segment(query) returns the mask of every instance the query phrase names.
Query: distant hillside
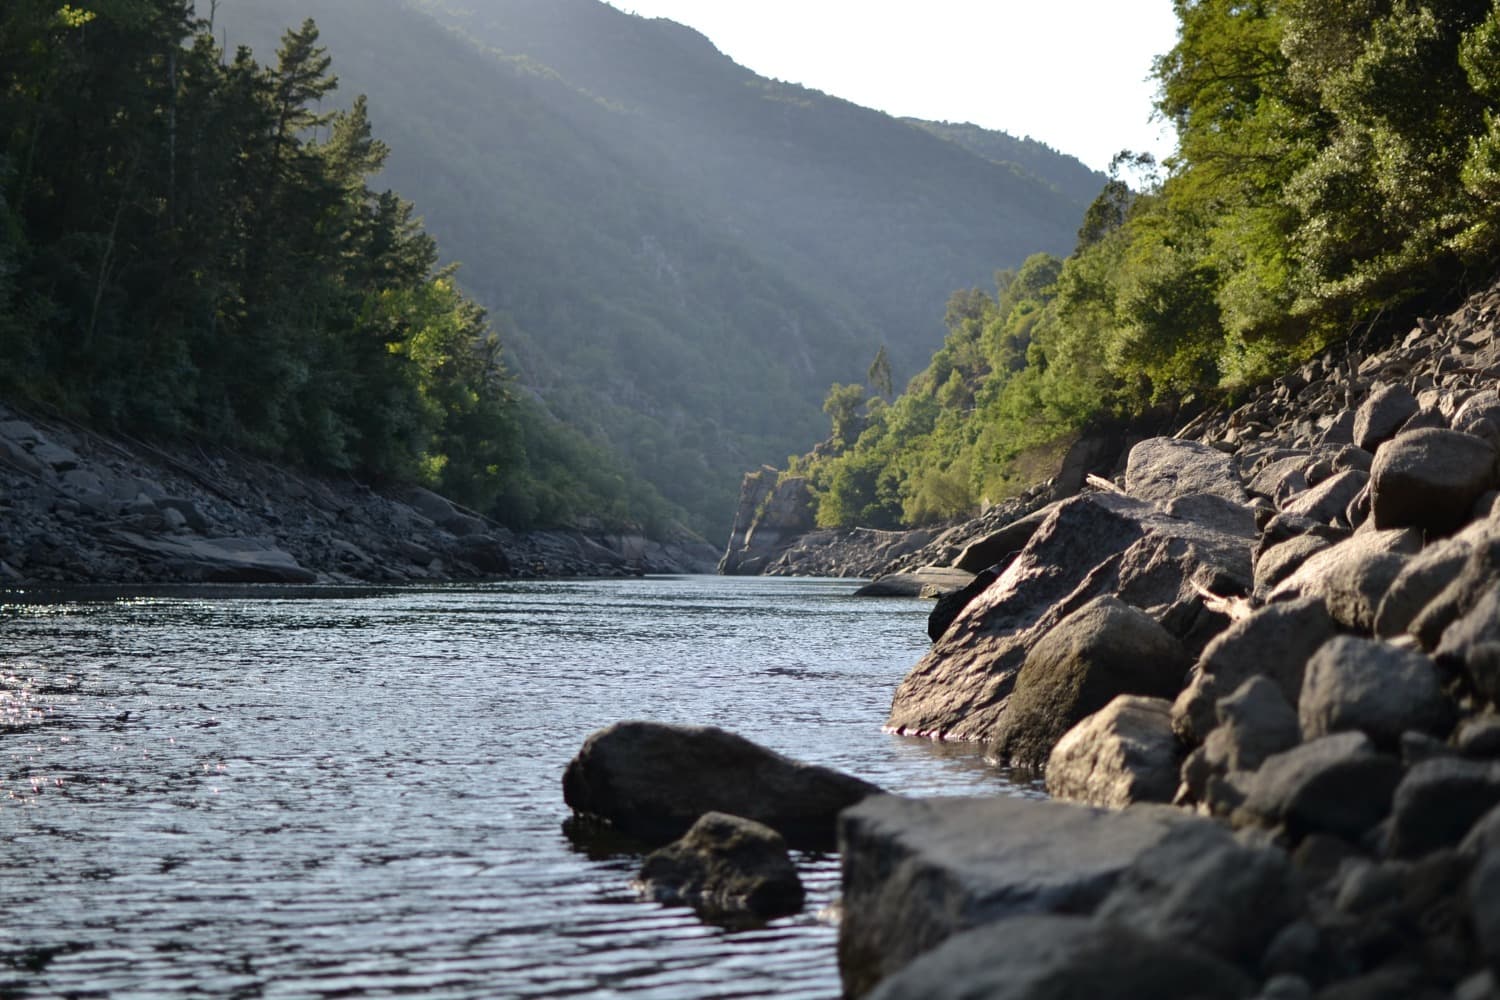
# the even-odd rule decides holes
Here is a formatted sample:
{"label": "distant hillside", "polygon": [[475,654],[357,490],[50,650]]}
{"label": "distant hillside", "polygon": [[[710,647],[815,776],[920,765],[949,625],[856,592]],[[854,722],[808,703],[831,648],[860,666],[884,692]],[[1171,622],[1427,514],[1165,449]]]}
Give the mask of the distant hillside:
{"label": "distant hillside", "polygon": [[1072,157],[1062,154],[1043,143],[1029,137],[1017,138],[1007,133],[988,129],[969,123],[932,122],[913,118],[905,118],[901,120],[954,142],[987,159],[999,164],[1012,164],[1046,181],[1067,197],[1086,207],[1099,193],[1109,178]]}
{"label": "distant hillside", "polygon": [[731,62],[698,33],[666,21],[641,19],[592,0],[414,0],[427,15],[394,0],[232,0],[218,10],[220,33],[268,58],[279,31],[309,15],[318,21],[345,101],[366,92],[376,133],[393,148],[383,181],[414,201],[446,253],[463,264],[460,282],[494,313],[512,368],[552,411],[616,450],[716,538],[728,522],[742,469],[782,458],[822,432],[821,402],[832,381],[859,381],[881,345],[887,345],[899,382],[922,367],[942,338],[943,304],[954,289],[992,285],[995,269],[1015,267],[1036,250],[1067,251],[1089,198],[1064,179],[1082,165],[1057,156],[1056,177],[1040,178],[1016,161],[1000,163],[923,129],[818,93],[765,80]]}

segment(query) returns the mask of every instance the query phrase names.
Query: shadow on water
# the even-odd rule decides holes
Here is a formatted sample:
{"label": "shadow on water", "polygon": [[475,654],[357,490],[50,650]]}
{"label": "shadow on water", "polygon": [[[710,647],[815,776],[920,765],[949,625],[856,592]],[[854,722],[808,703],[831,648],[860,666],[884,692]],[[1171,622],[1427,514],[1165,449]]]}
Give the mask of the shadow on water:
{"label": "shadow on water", "polygon": [[625,858],[640,858],[654,849],[642,841],[621,832],[609,824],[592,818],[574,814],[560,824],[563,835],[573,852],[584,856],[591,861],[607,861]]}

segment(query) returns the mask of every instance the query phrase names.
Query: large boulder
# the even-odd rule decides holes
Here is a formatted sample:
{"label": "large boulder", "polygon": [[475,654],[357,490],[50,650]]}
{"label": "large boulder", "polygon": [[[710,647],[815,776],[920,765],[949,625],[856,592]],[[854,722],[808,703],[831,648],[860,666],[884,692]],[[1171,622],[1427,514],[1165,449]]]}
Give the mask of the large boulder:
{"label": "large boulder", "polygon": [[986,739],[1003,712],[1030,644],[1104,586],[1114,559],[1145,533],[1141,519],[1151,512],[1150,506],[1121,497],[1100,494],[1080,497],[1058,505],[997,580],[982,591],[960,612],[926,655],[899,684],[886,728],[902,734],[964,740]]}
{"label": "large boulder", "polygon": [[1102,709],[1119,694],[1131,694],[1171,699],[1183,688],[1191,664],[1178,641],[1149,616],[1113,597],[1099,597],[1063,620],[1037,642],[1025,659],[1005,714],[1001,718],[990,750],[1000,759],[1024,767],[1041,768],[1062,736],[1083,718]]}
{"label": "large boulder", "polygon": [[1476,501],[1484,492],[1496,486],[1494,445],[1482,438],[1458,431],[1428,428],[1400,434],[1380,449],[1372,469],[1371,488],[1372,516],[1377,530],[1412,526],[1434,534],[1446,534],[1463,526],[1470,518]]}
{"label": "large boulder", "polygon": [[[1500,538],[1491,537],[1477,540],[1457,572],[1437,595],[1429,599],[1408,625],[1408,632],[1417,637],[1423,648],[1431,650],[1443,647],[1442,653],[1452,652],[1455,641],[1463,645],[1491,640],[1500,635],[1485,615],[1473,615],[1474,610],[1500,581]],[[1468,620],[1464,626],[1456,627],[1454,622],[1461,618]],[[1454,636],[1448,636],[1449,627],[1454,627]]]}
{"label": "large boulder", "polygon": [[1071,997],[1093,1000],[1207,1000],[1233,1000],[1254,994],[1253,982],[1232,966],[1185,944],[1151,937],[1129,926],[1074,916],[1029,916],[983,927],[953,938],[882,983],[871,995],[872,1000],[1058,1000]]}
{"label": "large boulder", "polygon": [[970,602],[897,688],[887,726],[898,733],[962,740],[991,739],[1006,709],[1018,674],[1031,647],[1063,619],[1100,594],[1116,592],[1124,602],[1150,610],[1181,636],[1196,623],[1200,588],[1231,594],[1248,588],[1250,535],[1229,533],[1210,524],[1169,515],[1154,505],[1115,494],[1092,494],[1059,504],[997,580]]}
{"label": "large boulder", "polygon": [[1188,684],[1174,705],[1174,730],[1189,744],[1201,743],[1218,722],[1215,706],[1219,699],[1230,695],[1252,678],[1264,675],[1276,683],[1289,704],[1295,705],[1302,689],[1305,663],[1321,646],[1336,634],[1336,626],[1320,599],[1307,597],[1264,606],[1229,627],[1209,644],[1193,669]]}
{"label": "large boulder", "polygon": [[1008,560],[1021,551],[1058,505],[1054,502],[1011,522],[967,544],[953,564],[956,568],[977,574],[990,567]]}
{"label": "large boulder", "polygon": [[754,820],[778,831],[793,848],[830,850],[836,839],[835,821],[840,811],[881,790],[877,786],[834,770],[795,761],[719,728],[632,721],[619,723],[589,735],[576,757],[568,764],[563,778],[564,800],[578,815],[601,822],[649,844],[665,844],[684,835],[700,817],[709,812],[721,812]]}
{"label": "large boulder", "polygon": [[960,588],[941,595],[937,599],[928,617],[928,636],[934,642],[941,638],[961,612],[981,593],[999,578],[999,571],[992,567],[981,570],[966,584]]}
{"label": "large boulder", "polygon": [[1139,443],[1129,452],[1125,477],[1125,488],[1128,495],[1145,500],[1164,503],[1190,493],[1216,494],[1240,502],[1248,500],[1233,459],[1218,450],[1200,443],[1170,438],[1153,438]]}
{"label": "large boulder", "polygon": [[1176,790],[1182,752],[1171,727],[1171,704],[1164,699],[1122,695],[1069,730],[1052,750],[1045,771],[1046,789],[1056,799],[1115,809],[1137,802],[1170,802]]}
{"label": "large boulder", "polygon": [[1090,913],[1113,887],[1122,872],[1176,824],[1207,822],[1166,807],[1135,807],[1119,814],[1065,803],[1005,797],[908,799],[881,795],[847,810],[839,819],[839,848],[842,860],[843,919],[839,931],[839,961],[846,993],[856,997],[950,936],[989,923],[1028,914]]}
{"label": "large boulder", "polygon": [[1143,852],[1123,875],[1095,915],[1131,927],[1159,940],[1192,946],[1254,971],[1273,937],[1300,914],[1301,894],[1286,854],[1278,849],[1241,846],[1228,830],[1216,824],[1187,824],[1170,831],[1160,842]]}
{"label": "large boulder", "polygon": [[1317,486],[1298,494],[1283,504],[1282,509],[1285,513],[1309,518],[1322,523],[1329,523],[1345,520],[1345,513],[1348,508],[1365,488],[1369,480],[1368,474],[1358,470],[1350,469],[1330,477]]}
{"label": "large boulder", "polygon": [[768,920],[800,912],[806,895],[783,838],[768,826],[738,817],[712,811],[700,817],[683,838],[646,856],[636,883],[643,894],[667,905],[690,905],[709,919],[731,921],[741,918]]}
{"label": "large boulder", "polygon": [[1405,564],[1379,603],[1374,624],[1375,635],[1388,638],[1400,635],[1408,630],[1423,611],[1458,575],[1475,549],[1493,538],[1496,526],[1492,521],[1484,520],[1475,522],[1456,535],[1431,543]]}
{"label": "large boulder", "polygon": [[1466,673],[1474,690],[1482,697],[1492,702],[1500,703],[1500,579],[1481,592],[1471,608],[1444,630],[1436,652],[1438,660],[1457,667]]}
{"label": "large boulder", "polygon": [[1216,709],[1219,725],[1210,732],[1204,742],[1205,760],[1209,767],[1222,773],[1237,771],[1254,772],[1271,756],[1292,749],[1302,741],[1297,714],[1285,698],[1279,685],[1266,676],[1256,676],[1248,680],[1227,697],[1218,699]]}
{"label": "large boulder", "polygon": [[1273,602],[1299,596],[1312,596],[1321,599],[1334,621],[1345,627],[1367,632],[1372,630],[1380,601],[1404,567],[1408,557],[1419,551],[1422,543],[1421,533],[1408,528],[1357,534],[1331,547],[1309,556],[1294,572],[1271,591],[1268,599]]}
{"label": "large boulder", "polygon": [[1417,764],[1402,778],[1394,793],[1389,843],[1390,852],[1397,857],[1418,857],[1441,848],[1459,845],[1480,819],[1500,802],[1500,764],[1449,758],[1438,758]]}
{"label": "large boulder", "polygon": [[1341,731],[1356,730],[1364,732],[1379,747],[1396,750],[1403,733],[1410,730],[1444,737],[1453,724],[1453,709],[1440,684],[1436,664],[1422,653],[1352,636],[1339,636],[1329,641],[1309,660],[1298,704],[1298,713],[1304,738],[1310,740]]}
{"label": "large boulder", "polygon": [[1353,432],[1354,445],[1373,453],[1384,442],[1395,436],[1398,430],[1419,411],[1420,405],[1408,388],[1399,384],[1383,384],[1375,387],[1368,397],[1355,413]]}
{"label": "large boulder", "polygon": [[1245,802],[1235,814],[1236,823],[1253,823],[1268,827],[1282,827],[1294,838],[1322,832],[1356,841],[1388,814],[1394,791],[1402,773],[1397,758],[1378,752],[1363,733],[1347,732],[1315,740],[1268,758],[1251,778]]}

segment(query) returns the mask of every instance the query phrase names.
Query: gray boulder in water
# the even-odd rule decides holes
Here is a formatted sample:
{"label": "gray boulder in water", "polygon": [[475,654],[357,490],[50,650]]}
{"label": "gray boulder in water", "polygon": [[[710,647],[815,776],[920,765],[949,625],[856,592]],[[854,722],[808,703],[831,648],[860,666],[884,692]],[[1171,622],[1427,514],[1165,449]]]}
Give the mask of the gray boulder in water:
{"label": "gray boulder in water", "polygon": [[672,725],[630,720],[590,734],[563,776],[564,800],[578,815],[602,822],[627,835],[650,844],[663,845],[681,837],[706,813],[720,812],[751,819],[777,830],[794,849],[830,850],[836,842],[836,820],[840,811],[882,791],[875,785],[831,769],[794,761],[732,733],[713,727]]}
{"label": "gray boulder in water", "polygon": [[800,912],[806,896],[783,837],[763,824],[717,811],[702,815],[683,838],[646,856],[637,883],[643,894],[668,905],[689,905],[712,921],[767,920]]}

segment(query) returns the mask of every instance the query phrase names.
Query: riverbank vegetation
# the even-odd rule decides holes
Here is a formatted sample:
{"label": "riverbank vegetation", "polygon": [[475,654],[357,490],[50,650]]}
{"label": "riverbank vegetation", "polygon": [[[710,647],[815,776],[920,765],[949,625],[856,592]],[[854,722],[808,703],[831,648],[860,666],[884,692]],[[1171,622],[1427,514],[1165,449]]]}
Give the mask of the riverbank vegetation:
{"label": "riverbank vegetation", "polygon": [[273,64],[261,65],[246,48],[226,53],[188,0],[100,0],[75,6],[48,0],[20,0],[0,7],[0,393],[104,428],[157,438],[198,440],[370,481],[423,482],[518,527],[565,524],[580,516],[662,530],[679,514],[656,491],[516,389],[501,358],[501,341],[483,310],[462,293],[408,201],[370,186],[389,152],[373,133],[364,97],[330,111],[337,80],[312,20],[285,34]]}
{"label": "riverbank vegetation", "polygon": [[1180,152],[1165,164],[1123,153],[1080,228],[1076,250],[1064,260],[1042,254],[999,276],[995,291],[961,291],[948,303],[946,343],[894,401],[841,384],[828,397],[835,430],[830,444],[790,463],[789,472],[811,477],[823,526],[919,524],[970,512],[1027,484],[1029,458],[1046,458],[1093,424],[1225,398],[1300,363],[1335,341],[1388,326],[1491,279],[1500,263],[1500,9],[1479,0],[1414,3],[1386,0],[1331,5],[1311,0],[1177,0],[1179,43],[1156,62],[1160,112],[1179,132]]}

